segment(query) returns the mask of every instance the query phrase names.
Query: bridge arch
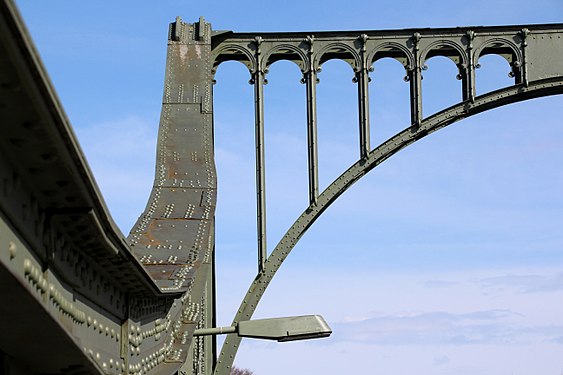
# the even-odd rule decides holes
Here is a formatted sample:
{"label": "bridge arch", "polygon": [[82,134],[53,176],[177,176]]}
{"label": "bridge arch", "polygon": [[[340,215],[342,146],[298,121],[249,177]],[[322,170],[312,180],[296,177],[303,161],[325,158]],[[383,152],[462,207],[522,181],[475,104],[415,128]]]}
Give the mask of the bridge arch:
{"label": "bridge arch", "polygon": [[367,62],[368,66],[373,65],[377,60],[388,57],[394,59],[398,61],[406,67],[410,66],[414,66],[415,59],[413,54],[408,48],[401,44],[396,42],[386,42],[381,44],[367,54]]}
{"label": "bridge arch", "polygon": [[437,56],[443,56],[448,58],[454,62],[459,68],[466,67],[467,65],[468,59],[466,51],[458,44],[454,42],[447,40],[439,40],[432,43],[423,50],[420,56],[420,60],[419,62],[420,66],[424,66],[426,61],[431,58]]}
{"label": "bridge arch", "polygon": [[361,58],[357,51],[352,47],[347,44],[339,42],[333,42],[335,43],[330,43],[325,46],[316,53],[313,59],[313,68],[317,70],[321,67],[323,63],[329,60],[334,59],[338,59],[342,60],[346,62],[351,66],[353,70],[357,72],[361,67]]}
{"label": "bridge arch", "polygon": [[[452,106],[423,120],[417,129],[413,130],[409,127],[398,133],[369,153],[367,159],[359,160],[348,169],[320,194],[317,204],[308,207],[288,230],[268,258],[265,265],[263,272],[258,275],[250,287],[234,319],[234,323],[250,319],[267,287],[286,258],[299,240],[320,215],[350,187],[377,166],[404,148],[434,132],[446,127],[455,122],[485,111],[521,101],[546,96],[563,94],[563,77],[531,82],[527,88],[519,84],[476,97],[472,104],[465,101]],[[240,344],[241,338],[230,334],[223,345],[215,373],[219,374],[228,369],[232,366],[232,362]]]}
{"label": "bridge arch", "polygon": [[222,62],[229,61],[237,61],[241,63],[246,66],[251,74],[257,70],[258,65],[255,57],[251,50],[247,49],[240,45],[234,44],[226,44],[213,53],[212,62],[212,75],[214,76],[216,72],[218,67]]}
{"label": "bridge arch", "polygon": [[296,46],[289,44],[280,44],[267,51],[264,55],[261,60],[261,66],[265,68],[266,70],[274,63],[281,60],[285,60],[290,61],[294,63],[298,66],[302,73],[308,72],[309,63],[307,62],[309,61],[308,57],[303,50]]}
{"label": "bridge arch", "polygon": [[523,57],[520,48],[513,42],[504,38],[494,38],[485,42],[479,47],[475,49],[474,54],[473,61],[478,64],[480,57],[490,54],[494,54],[502,57],[507,60],[512,69],[512,73],[515,79],[516,84],[523,82],[524,79],[521,67],[523,62]]}
{"label": "bridge arch", "polygon": [[422,102],[422,109],[423,117],[427,117],[463,100],[464,90],[464,70],[460,65],[447,56],[441,55],[434,55],[425,61],[424,65],[421,72]]}
{"label": "bridge arch", "polygon": [[475,91],[476,95],[480,95],[508,86],[514,85],[515,81],[515,78],[512,73],[513,73],[512,67],[505,57],[494,53],[481,55],[475,70]]}

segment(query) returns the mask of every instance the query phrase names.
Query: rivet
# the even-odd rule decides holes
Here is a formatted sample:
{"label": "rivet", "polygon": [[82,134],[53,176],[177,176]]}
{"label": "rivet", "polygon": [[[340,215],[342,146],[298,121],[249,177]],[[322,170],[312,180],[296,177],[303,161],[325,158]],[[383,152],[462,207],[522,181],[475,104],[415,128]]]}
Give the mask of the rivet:
{"label": "rivet", "polygon": [[8,250],[10,257],[10,259],[14,259],[16,255],[16,252],[17,248],[15,243],[11,241],[9,243]]}

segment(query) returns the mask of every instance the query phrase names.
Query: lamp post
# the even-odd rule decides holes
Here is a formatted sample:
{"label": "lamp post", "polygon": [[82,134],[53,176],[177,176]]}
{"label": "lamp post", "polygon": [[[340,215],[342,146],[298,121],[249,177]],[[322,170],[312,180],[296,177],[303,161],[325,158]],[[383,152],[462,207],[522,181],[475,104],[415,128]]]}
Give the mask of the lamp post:
{"label": "lamp post", "polygon": [[[193,336],[203,336],[235,333],[240,337],[274,340],[281,342],[311,339],[329,337],[332,331],[322,316],[318,315],[308,315],[304,316],[298,316],[241,321],[232,326],[195,329]],[[205,375],[212,374],[213,368],[206,368]],[[189,370],[180,370],[179,374],[189,374]],[[191,366],[191,360],[185,363]],[[227,373],[223,373],[219,375],[230,375]]]}
{"label": "lamp post", "polygon": [[239,322],[233,326],[197,329],[194,332],[194,336],[200,336],[236,333],[240,337],[275,340],[279,342],[321,338],[329,336],[333,332],[321,315],[307,315],[305,316],[300,316],[251,320]]}

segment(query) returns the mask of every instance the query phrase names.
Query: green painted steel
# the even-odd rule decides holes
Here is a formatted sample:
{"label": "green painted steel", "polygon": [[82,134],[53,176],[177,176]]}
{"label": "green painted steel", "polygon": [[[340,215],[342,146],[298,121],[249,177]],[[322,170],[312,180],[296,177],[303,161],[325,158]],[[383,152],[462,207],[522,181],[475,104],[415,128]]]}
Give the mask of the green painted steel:
{"label": "green painted steel", "polygon": [[[12,0],[0,0],[0,10],[0,64],[0,94],[2,125],[0,131],[0,279],[4,298],[19,298],[20,304],[1,306],[2,316],[32,315],[41,327],[1,320],[3,361],[18,371],[24,362],[29,369],[22,373],[66,373],[79,372],[117,375],[172,374],[180,369],[186,373],[228,375],[243,335],[266,337],[275,327],[266,322],[258,334],[250,332],[252,315],[278,269],[310,226],[348,188],[375,167],[405,147],[454,122],[493,108],[537,97],[563,94],[563,24],[370,31],[274,33],[214,32],[203,18],[191,25],[178,18],[170,26],[166,71],[154,186],[147,206],[126,240],[113,223],[55,93]],[[220,63],[230,60],[240,61],[248,68],[255,95],[255,127],[258,273],[234,317],[232,327],[238,327],[239,334],[229,333],[217,359],[212,337],[194,337],[194,330],[214,330],[214,213],[216,198],[216,181],[213,144],[213,74]],[[270,65],[281,59],[295,62],[302,71],[307,109],[308,200],[309,204],[269,255],[266,246],[266,180],[263,88]],[[357,86],[359,159],[323,191],[319,191],[316,87],[317,76],[324,62],[333,59],[345,60],[352,68]],[[369,112],[369,75],[374,62],[387,56],[402,62],[409,85],[411,122],[400,132],[373,150],[371,146]],[[430,116],[423,116],[421,79],[426,60],[437,55],[449,57],[456,65],[462,85],[462,102]],[[476,97],[476,69],[481,55],[498,54],[510,62],[514,85]],[[26,363],[29,348],[38,353]]]}

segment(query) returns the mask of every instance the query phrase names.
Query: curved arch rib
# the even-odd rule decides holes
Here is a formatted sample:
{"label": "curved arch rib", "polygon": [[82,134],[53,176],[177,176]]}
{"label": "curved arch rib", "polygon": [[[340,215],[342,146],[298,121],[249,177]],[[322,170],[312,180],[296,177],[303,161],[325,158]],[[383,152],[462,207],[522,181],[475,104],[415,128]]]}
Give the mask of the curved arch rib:
{"label": "curved arch rib", "polygon": [[[477,97],[473,104],[467,101],[459,103],[423,120],[420,126],[415,130],[408,128],[400,132],[370,152],[367,158],[356,162],[325,189],[319,196],[316,205],[312,205],[307,208],[287,231],[266,261],[263,272],[258,274],[245,296],[234,319],[233,323],[240,321],[249,320],[252,316],[267,287],[282,264],[296,244],[308,229],[325,210],[352,185],[377,166],[400,150],[422,138],[455,122],[490,109],[517,102],[545,96],[563,94],[563,77],[537,81],[530,83],[528,87],[521,85],[512,86]],[[214,374],[217,375],[228,374],[242,339],[235,335],[228,335],[222,348]]]}

